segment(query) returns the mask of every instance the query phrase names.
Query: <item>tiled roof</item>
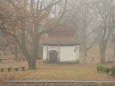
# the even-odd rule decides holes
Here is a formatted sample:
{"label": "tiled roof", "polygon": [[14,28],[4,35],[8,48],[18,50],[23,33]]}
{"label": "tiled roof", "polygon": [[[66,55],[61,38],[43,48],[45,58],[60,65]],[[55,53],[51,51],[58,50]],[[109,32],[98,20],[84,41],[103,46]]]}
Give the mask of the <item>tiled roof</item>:
{"label": "tiled roof", "polygon": [[77,43],[74,37],[76,31],[76,27],[73,25],[67,25],[69,26],[65,27],[60,26],[48,33],[48,38],[42,43],[45,45],[79,45],[79,43]]}
{"label": "tiled roof", "polygon": [[48,36],[49,38],[54,37],[74,37],[74,35],[76,31],[76,27],[71,25],[70,25],[66,27],[64,27],[60,26],[48,33]]}
{"label": "tiled roof", "polygon": [[50,46],[57,45],[65,45],[63,46],[68,45],[79,45],[79,43],[78,43],[73,39],[66,40],[64,39],[58,39],[60,40],[54,39],[56,40],[52,39],[54,40],[50,39],[48,39],[44,41],[43,44],[44,45],[52,45]]}

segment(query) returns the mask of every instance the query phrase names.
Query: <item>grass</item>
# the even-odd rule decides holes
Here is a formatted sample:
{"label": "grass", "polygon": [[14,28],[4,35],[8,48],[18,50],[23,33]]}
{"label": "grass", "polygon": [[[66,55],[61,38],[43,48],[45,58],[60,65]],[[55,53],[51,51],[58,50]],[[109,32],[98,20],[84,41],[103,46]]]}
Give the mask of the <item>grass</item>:
{"label": "grass", "polygon": [[[114,81],[115,79],[115,78],[108,75],[102,74],[97,72],[96,70],[96,66],[101,63],[97,62],[100,60],[98,59],[94,60],[96,61],[91,61],[91,60],[90,56],[87,60],[88,61],[85,61],[81,59],[81,63],[79,64],[46,64],[41,61],[43,60],[38,60],[37,63],[37,68],[39,69],[33,70],[27,70],[27,63],[25,61],[19,62],[15,62],[8,64],[4,65],[7,66],[5,65],[12,66],[10,65],[18,66],[18,64],[25,65],[26,67],[26,71],[21,71],[21,70],[17,72],[14,70],[11,72],[6,72],[8,71],[2,72],[0,72],[0,79],[4,79],[3,78],[7,80],[35,80],[91,80],[96,81],[94,80],[101,81],[99,80],[104,81]],[[114,65],[115,64],[105,64],[105,66],[109,66],[110,67]],[[1,66],[2,62],[0,65]]]}
{"label": "grass", "polygon": [[[21,61],[17,62],[12,60],[6,61],[2,61],[2,63],[0,63],[0,68],[9,67],[14,67],[25,66],[26,68],[26,70],[25,71],[21,71],[21,70],[16,72],[15,70],[12,70],[12,72],[6,72],[8,71],[2,72],[0,72],[0,81],[13,80],[68,80],[85,81],[115,81],[115,78],[111,76],[109,75],[111,74],[105,74],[97,72],[97,65],[102,65],[106,67],[110,67],[114,66],[114,62],[113,64],[100,64],[100,61],[99,54],[95,54],[98,53],[96,50],[98,48],[95,48],[95,50],[91,52],[90,51],[88,57],[86,57],[86,61],[84,61],[84,58],[82,52],[80,55],[80,64],[47,64],[42,62],[44,61],[40,60],[37,60],[37,69],[35,70],[28,70],[28,66],[26,61]],[[92,61],[92,57],[94,57],[94,61]],[[111,60],[115,60],[115,58],[111,58]],[[108,57],[110,55],[109,53]],[[112,51],[111,49],[110,51]],[[108,50],[109,52],[109,49]]]}

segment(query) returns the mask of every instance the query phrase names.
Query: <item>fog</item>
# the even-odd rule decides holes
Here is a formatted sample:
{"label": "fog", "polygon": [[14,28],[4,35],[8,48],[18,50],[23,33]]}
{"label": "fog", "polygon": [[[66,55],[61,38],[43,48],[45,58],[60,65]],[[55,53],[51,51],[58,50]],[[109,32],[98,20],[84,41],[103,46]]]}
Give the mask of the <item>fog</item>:
{"label": "fog", "polygon": [[[16,83],[24,86],[28,86],[32,83],[34,84],[30,86],[39,86],[40,84],[49,86],[53,83],[53,86],[60,84],[68,86],[85,85],[87,84],[92,85],[99,85],[99,84],[103,85],[107,84],[108,85],[114,85],[115,75],[115,68],[114,64],[115,56],[115,15],[115,0],[0,0],[0,82],[1,86],[7,86],[8,83],[10,83],[9,86],[13,83],[13,86]],[[13,81],[15,82],[6,82],[8,81]],[[24,83],[30,83],[24,85]]]}

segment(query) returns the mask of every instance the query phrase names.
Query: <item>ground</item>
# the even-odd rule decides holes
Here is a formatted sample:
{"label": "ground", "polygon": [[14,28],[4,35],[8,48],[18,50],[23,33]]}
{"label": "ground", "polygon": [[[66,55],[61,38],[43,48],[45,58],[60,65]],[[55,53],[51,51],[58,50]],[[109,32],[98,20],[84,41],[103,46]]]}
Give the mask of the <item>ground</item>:
{"label": "ground", "polygon": [[[111,64],[100,64],[99,58],[100,59],[98,55],[90,54],[88,56],[85,61],[83,56],[81,53],[80,60],[80,64],[55,64],[43,63],[43,61],[41,60],[37,60],[37,69],[35,70],[28,70],[27,62],[25,61],[21,61],[17,62],[12,60],[7,60],[0,63],[0,68],[9,67],[14,67],[25,66],[26,68],[26,70],[24,71],[19,70],[19,71],[12,70],[12,72],[6,72],[8,71],[2,72],[0,72],[0,79],[1,81],[12,80],[69,80],[86,81],[115,81],[115,77],[113,77],[112,78],[111,73],[107,74],[99,73],[96,69],[97,65],[102,65],[106,67],[110,67],[115,66],[115,63]],[[109,56],[105,59],[107,60],[109,57],[111,60],[115,60],[115,58],[112,57],[108,55]],[[92,61],[92,57],[94,57],[94,61]]]}
{"label": "ground", "polygon": [[[99,61],[99,60],[98,56],[96,59],[96,56],[94,61],[93,62],[91,57],[87,57],[86,61],[84,61],[84,58],[81,58],[80,60],[80,64],[47,64],[42,62],[44,61],[40,60],[37,60],[37,69],[35,70],[28,70],[27,67],[28,69],[27,63],[26,61],[14,62],[16,61],[11,61],[7,63],[7,61],[5,61],[1,63],[0,64],[0,68],[9,67],[14,67],[25,66],[26,68],[26,70],[25,71],[21,71],[21,70],[17,72],[14,70],[11,72],[4,71],[6,72],[0,72],[0,79],[2,78],[3,80],[3,77],[7,79],[8,81],[8,79],[23,80],[89,80],[106,81],[104,80],[109,81],[114,81],[115,79],[115,78],[109,75],[104,74],[100,73],[97,72],[96,67],[97,65],[101,65]],[[114,66],[114,64],[103,64],[105,65],[103,66],[110,67]],[[112,57],[111,59],[113,59]]]}

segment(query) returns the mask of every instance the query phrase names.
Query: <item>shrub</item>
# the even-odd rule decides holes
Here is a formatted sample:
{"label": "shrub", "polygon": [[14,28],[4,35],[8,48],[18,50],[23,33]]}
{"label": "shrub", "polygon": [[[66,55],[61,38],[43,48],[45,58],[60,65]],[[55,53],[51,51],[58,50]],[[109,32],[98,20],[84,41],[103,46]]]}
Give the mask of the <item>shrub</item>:
{"label": "shrub", "polygon": [[112,75],[115,76],[115,67],[114,65],[111,69]]}
{"label": "shrub", "polygon": [[105,67],[103,66],[97,66],[97,70],[100,71],[106,72],[105,71]]}
{"label": "shrub", "polygon": [[97,66],[97,71],[100,71],[100,66]]}
{"label": "shrub", "polygon": [[108,73],[110,72],[110,68],[105,68],[105,72]]}

